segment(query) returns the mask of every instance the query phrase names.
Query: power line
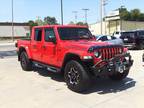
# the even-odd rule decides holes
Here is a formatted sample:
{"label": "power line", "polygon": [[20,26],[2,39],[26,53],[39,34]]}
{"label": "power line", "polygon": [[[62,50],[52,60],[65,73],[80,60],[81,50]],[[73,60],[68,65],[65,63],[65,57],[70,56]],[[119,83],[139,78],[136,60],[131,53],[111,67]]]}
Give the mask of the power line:
{"label": "power line", "polygon": [[90,10],[86,8],[83,8],[85,9],[81,9],[85,12],[85,23],[87,23],[87,12]]}
{"label": "power line", "polygon": [[75,25],[77,22],[77,15],[78,11],[73,11],[72,13],[76,14],[75,15]]}

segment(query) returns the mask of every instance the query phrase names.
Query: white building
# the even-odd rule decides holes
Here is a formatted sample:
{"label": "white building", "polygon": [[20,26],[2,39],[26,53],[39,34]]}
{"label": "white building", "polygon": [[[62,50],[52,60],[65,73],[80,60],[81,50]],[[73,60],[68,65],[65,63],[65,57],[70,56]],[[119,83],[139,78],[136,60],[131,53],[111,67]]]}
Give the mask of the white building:
{"label": "white building", "polygon": [[[144,29],[144,22],[132,21],[123,21],[120,19],[119,12],[117,11],[113,11],[115,12],[112,12],[108,15],[106,17],[104,23],[103,21],[103,25],[102,34],[112,35],[114,32],[119,31],[124,31],[133,30],[140,29]],[[96,22],[98,23],[90,24],[89,26],[90,31],[91,29],[92,34],[96,35],[100,35],[101,33],[101,22]]]}
{"label": "white building", "polygon": [[[29,28],[28,23],[14,23],[14,37],[17,37],[15,38],[20,37],[25,37],[29,35],[30,33],[30,26]],[[12,23],[6,22],[0,22],[0,37],[8,37],[6,38],[11,37],[12,37]]]}
{"label": "white building", "polygon": [[[121,26],[120,21],[119,10],[115,10],[117,11],[113,11],[108,14],[105,18],[105,21],[103,21],[102,26],[102,34],[108,34],[108,35],[113,33],[113,32],[121,30],[120,24]],[[94,24],[90,24],[89,26],[91,31],[94,35],[98,35],[101,34],[101,22],[98,22]]]}

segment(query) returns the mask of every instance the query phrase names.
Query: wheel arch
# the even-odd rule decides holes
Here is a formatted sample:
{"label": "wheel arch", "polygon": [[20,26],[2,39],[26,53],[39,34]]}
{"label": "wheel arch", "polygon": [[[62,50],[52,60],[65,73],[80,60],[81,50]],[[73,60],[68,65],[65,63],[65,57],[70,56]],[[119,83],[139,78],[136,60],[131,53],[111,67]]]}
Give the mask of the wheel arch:
{"label": "wheel arch", "polygon": [[18,59],[20,62],[20,56],[22,52],[26,52],[26,53],[30,59],[30,54],[28,50],[24,47],[20,47],[18,53]]}
{"label": "wheel arch", "polygon": [[64,72],[64,69],[67,63],[71,60],[75,60],[79,62],[81,62],[80,56],[77,54],[71,53],[67,53],[64,58],[61,71]]}

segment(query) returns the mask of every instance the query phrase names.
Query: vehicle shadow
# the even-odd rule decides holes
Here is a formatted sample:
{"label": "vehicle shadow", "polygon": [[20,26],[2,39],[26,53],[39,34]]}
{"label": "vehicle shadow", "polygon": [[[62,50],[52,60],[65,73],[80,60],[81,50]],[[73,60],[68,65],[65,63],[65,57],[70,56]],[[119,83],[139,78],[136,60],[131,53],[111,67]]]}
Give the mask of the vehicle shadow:
{"label": "vehicle shadow", "polygon": [[36,72],[40,75],[44,77],[49,77],[53,80],[60,82],[64,82],[64,79],[63,74],[59,73],[56,73],[50,72],[45,69],[41,68],[36,68],[35,66],[34,71],[35,72]]}
{"label": "vehicle shadow", "polygon": [[113,93],[117,93],[131,88],[135,86],[136,82],[135,80],[134,82],[134,79],[128,77],[123,80],[121,81],[113,81],[107,78],[100,78],[96,79],[92,82],[93,84],[91,85],[94,85],[91,89],[87,91],[82,93],[83,94],[88,94],[96,92],[101,95],[104,94]]}
{"label": "vehicle shadow", "polygon": [[[86,94],[85,95],[93,93],[96,93],[102,95],[102,94],[115,93],[123,91],[131,88],[135,86],[136,82],[137,81],[133,81],[135,80],[131,78],[127,78],[121,81],[113,81],[108,78],[97,78],[92,80],[92,84],[90,85],[94,85],[85,92],[80,93],[82,94]],[[34,72],[36,72],[40,75],[44,77],[49,77],[53,80],[60,82],[64,82],[64,79],[63,74],[59,73],[55,73],[51,72],[48,71],[40,68],[36,68],[35,67]]]}

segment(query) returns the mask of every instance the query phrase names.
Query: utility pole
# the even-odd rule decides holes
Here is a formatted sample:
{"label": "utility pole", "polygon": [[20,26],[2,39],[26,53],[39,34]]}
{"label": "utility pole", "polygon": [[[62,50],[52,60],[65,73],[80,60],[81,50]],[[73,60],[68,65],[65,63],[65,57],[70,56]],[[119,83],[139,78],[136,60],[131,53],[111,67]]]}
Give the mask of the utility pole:
{"label": "utility pole", "polygon": [[78,12],[77,11],[73,11],[73,12],[75,15],[75,25],[77,22],[77,14]]}
{"label": "utility pole", "polygon": [[83,9],[82,9],[85,13],[85,22],[87,25],[87,12],[90,10],[85,8]]}
{"label": "utility pole", "polygon": [[[120,30],[122,33],[123,29],[123,21],[120,15]],[[120,10],[119,8],[119,13],[121,16],[121,13],[122,9],[126,6],[121,5]]]}
{"label": "utility pole", "polygon": [[61,25],[63,25],[63,0],[61,0]]}
{"label": "utility pole", "polygon": [[101,28],[100,26],[101,30],[101,36],[103,33],[103,0],[100,0],[100,14],[101,24]]}
{"label": "utility pole", "polygon": [[13,5],[13,0],[11,2],[12,7],[11,5],[12,9],[12,41],[14,41],[14,18]]}
{"label": "utility pole", "polygon": [[104,20],[104,25],[105,31],[105,35],[107,34],[106,23],[106,19],[105,21],[106,15],[106,5],[108,4],[107,1],[109,0],[104,0],[103,3],[103,8]]}
{"label": "utility pole", "polygon": [[[103,18],[104,18],[106,14],[105,7],[107,4],[106,2],[109,0],[100,0],[100,13],[101,25],[100,23],[101,27],[101,36],[103,33]],[[106,25],[106,24],[105,23],[105,25]]]}
{"label": "utility pole", "polygon": [[119,10],[120,20],[120,30],[122,33],[123,29],[123,21],[121,17],[121,13],[123,8],[125,7],[123,2],[125,1],[121,0],[120,1],[120,6]]}

